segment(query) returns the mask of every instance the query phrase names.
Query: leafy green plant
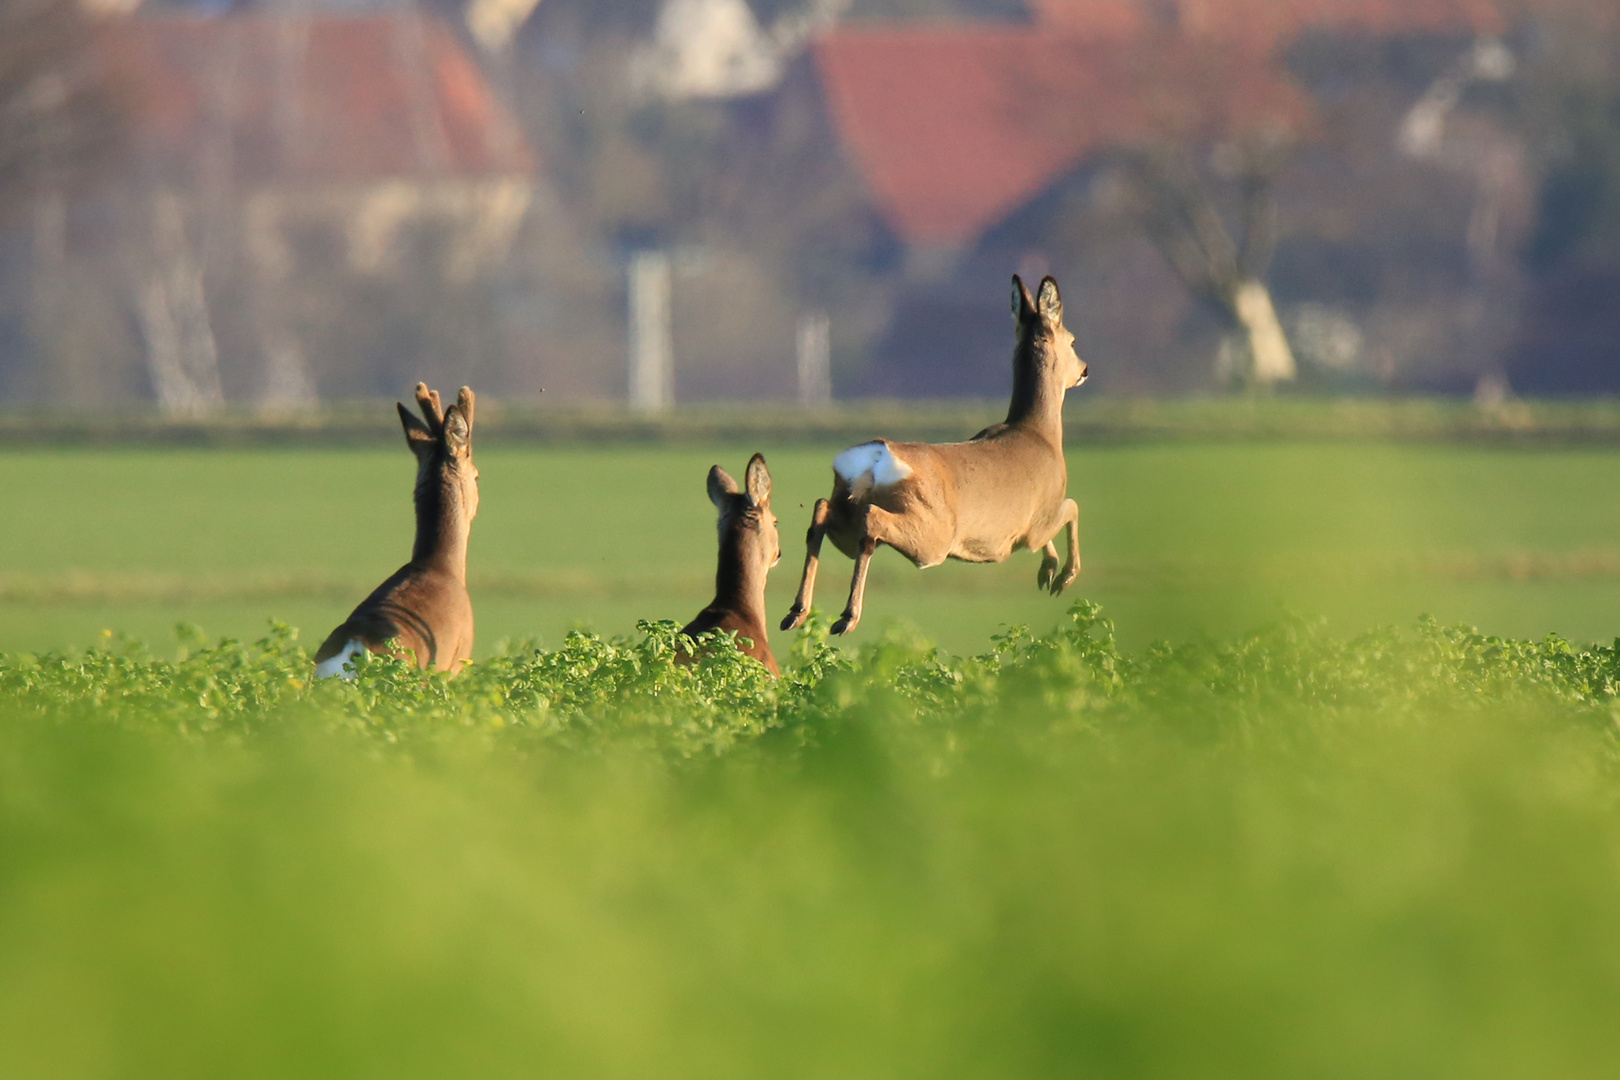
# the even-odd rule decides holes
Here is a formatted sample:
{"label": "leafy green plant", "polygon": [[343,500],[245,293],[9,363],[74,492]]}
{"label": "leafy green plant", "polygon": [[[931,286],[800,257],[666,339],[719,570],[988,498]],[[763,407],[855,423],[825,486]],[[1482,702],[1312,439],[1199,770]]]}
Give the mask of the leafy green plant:
{"label": "leafy green plant", "polygon": [[554,650],[521,642],[447,680],[388,657],[361,657],[354,680],[318,680],[294,630],[278,624],[259,642],[208,642],[188,629],[173,659],[115,637],[81,653],[0,657],[0,1074],[9,1078],[372,1076],[758,1077],[1599,1076],[1620,1052],[1611,1004],[1620,985],[1620,755],[1616,755],[1620,647],[1496,639],[1429,621],[1340,640],[1299,619],[1239,639],[1122,650],[1100,609],[1082,601],[1053,635],[1006,629],[981,656],[956,657],[898,631],[852,655],[830,647],[822,619],[794,641],[781,681],[725,647],[676,665],[677,624],[644,622],[632,638],[571,634]]}
{"label": "leafy green plant", "polygon": [[1307,621],[1289,621],[1231,643],[1160,644],[1132,656],[1117,647],[1112,624],[1095,604],[1081,600],[1054,634],[1040,638],[1017,626],[997,635],[986,654],[955,658],[904,632],[892,631],[857,656],[831,648],[819,617],[794,641],[783,680],[771,680],[760,665],[718,641],[692,666],[673,663],[680,637],[676,622],[641,622],[636,638],[606,638],[575,631],[554,651],[527,643],[470,666],[454,680],[387,656],[362,655],[353,680],[313,680],[310,660],[294,629],[279,623],[260,641],[206,643],[194,629],[182,627],[178,656],[162,660],[137,641],[117,640],[73,654],[0,656],[0,690],[14,715],[95,716],[96,722],[202,738],[220,735],[243,739],[293,722],[362,734],[389,743],[431,741],[449,732],[472,731],[522,747],[584,748],[609,742],[656,749],[682,757],[725,753],[780,728],[807,742],[852,710],[875,709],[919,732],[948,733],[959,739],[1004,725],[1010,715],[1057,730],[1154,721],[1209,735],[1306,716],[1319,725],[1346,711],[1376,709],[1392,716],[1535,702],[1600,717],[1620,708],[1620,645],[1581,647],[1554,636],[1538,642],[1500,639],[1426,620],[1407,630],[1379,629],[1348,640],[1335,640]]}

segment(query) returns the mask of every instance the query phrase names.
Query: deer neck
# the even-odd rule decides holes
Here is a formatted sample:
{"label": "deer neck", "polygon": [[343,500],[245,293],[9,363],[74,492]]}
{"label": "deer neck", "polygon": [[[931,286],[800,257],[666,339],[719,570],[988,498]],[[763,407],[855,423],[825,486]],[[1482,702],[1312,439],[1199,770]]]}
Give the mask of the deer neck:
{"label": "deer neck", "polygon": [[1056,375],[1056,366],[1041,343],[1032,334],[1019,344],[1014,356],[1013,390],[1006,422],[1008,427],[1022,427],[1038,430],[1061,445],[1064,390]]}
{"label": "deer neck", "polygon": [[726,536],[722,542],[716,577],[716,592],[713,606],[725,608],[762,626],[765,624],[765,588],[768,569],[761,560],[747,557],[742,537],[734,534]]}
{"label": "deer neck", "polygon": [[413,563],[451,574],[455,579],[464,581],[469,527],[459,490],[446,476],[430,474],[419,482],[415,493],[416,513],[416,534],[412,556]]}

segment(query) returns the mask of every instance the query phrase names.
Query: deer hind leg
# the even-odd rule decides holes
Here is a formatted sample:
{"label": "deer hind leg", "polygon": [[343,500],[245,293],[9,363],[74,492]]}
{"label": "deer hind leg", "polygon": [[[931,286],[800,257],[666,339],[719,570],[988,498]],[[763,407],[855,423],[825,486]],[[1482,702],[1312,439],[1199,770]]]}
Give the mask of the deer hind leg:
{"label": "deer hind leg", "polygon": [[[1062,508],[1062,520],[1067,532],[1067,556],[1062,568],[1051,581],[1049,586],[1052,596],[1060,595],[1064,589],[1075,581],[1081,569],[1081,561],[1078,537],[1078,505],[1071,499],[1066,499]],[[1047,545],[1047,551],[1055,555],[1054,546],[1050,541]]]}
{"label": "deer hind leg", "polygon": [[879,507],[868,505],[865,509],[855,566],[849,597],[843,614],[830,630],[834,635],[844,635],[853,631],[861,619],[866,581],[870,562],[879,544],[892,541],[897,538],[890,526],[896,516]]}
{"label": "deer hind leg", "polygon": [[849,597],[842,615],[832,626],[831,633],[837,635],[844,635],[853,631],[860,621],[869,564],[878,544],[876,540],[868,536],[862,538],[856,559]]}
{"label": "deer hind leg", "polygon": [[829,500],[820,498],[814,505],[811,522],[806,537],[806,556],[799,590],[793,605],[781,624],[782,631],[790,631],[803,625],[810,611],[821,548],[831,507]]}

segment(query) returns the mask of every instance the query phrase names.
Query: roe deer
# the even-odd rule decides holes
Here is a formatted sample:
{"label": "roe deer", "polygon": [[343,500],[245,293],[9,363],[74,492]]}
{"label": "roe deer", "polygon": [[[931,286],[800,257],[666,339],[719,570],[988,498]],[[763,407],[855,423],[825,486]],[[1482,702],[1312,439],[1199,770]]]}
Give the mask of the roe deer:
{"label": "roe deer", "polygon": [[[756,453],[748,463],[744,489],[719,465],[713,466],[707,479],[708,494],[719,513],[718,527],[720,548],[714,600],[680,632],[689,636],[716,630],[735,631],[739,651],[760,661],[777,678],[781,673],[768,644],[764,592],[769,571],[780,559],[781,551],[776,518],[770,507],[771,481],[763,455]],[[681,662],[692,662],[695,658],[685,651],[676,658]]]}
{"label": "roe deer", "polygon": [[381,653],[390,639],[397,639],[401,656],[413,652],[418,668],[457,672],[471,654],[474,630],[473,610],[464,580],[470,524],[478,511],[478,471],[472,460],[471,439],[474,417],[474,394],[463,386],[455,404],[444,410],[438,393],[418,382],[414,395],[424,417],[420,420],[401,403],[398,408],[406,439],[418,462],[415,490],[416,534],[411,560],[379,586],[332,632],[315,655],[317,677],[353,677],[348,661],[363,650]]}
{"label": "roe deer", "polygon": [[[1063,452],[1061,412],[1066,391],[1084,384],[1089,368],[1076,354],[1073,335],[1064,327],[1058,286],[1050,276],[1042,281],[1035,301],[1017,276],[1012,278],[1015,337],[1012,398],[1006,421],[984,430],[967,442],[942,444],[901,443],[879,440],[848,449],[835,458],[833,495],[816,502],[807,536],[806,562],[798,595],[781,628],[802,626],[810,608],[823,537],[856,562],[847,606],[831,632],[845,635],[859,624],[869,563],[878,545],[887,543],[921,569],[936,566],[949,558],[972,562],[1002,562],[1019,546],[1044,549],[1037,586],[1056,595],[1073,582],[1080,569],[1077,504],[1066,496],[1067,471]],[[1060,570],[1053,538],[1067,527],[1067,558]]]}

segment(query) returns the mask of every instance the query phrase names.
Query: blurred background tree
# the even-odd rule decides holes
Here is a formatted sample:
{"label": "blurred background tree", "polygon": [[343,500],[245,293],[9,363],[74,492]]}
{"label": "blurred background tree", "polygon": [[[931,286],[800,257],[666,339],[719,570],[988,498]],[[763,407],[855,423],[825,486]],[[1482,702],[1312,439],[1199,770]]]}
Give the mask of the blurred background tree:
{"label": "blurred background tree", "polygon": [[1530,393],[1614,393],[1620,390],[1616,345],[1620,338],[1620,276],[1620,63],[1620,7],[1597,0],[1565,0],[1542,11],[1527,39],[1511,115],[1524,137],[1537,180],[1533,223],[1521,253],[1534,289],[1510,369],[1513,384]]}
{"label": "blurred background tree", "polygon": [[0,0],[0,222],[35,211],[42,196],[65,196],[79,188],[112,158],[118,129],[115,98],[93,53],[93,27],[82,6],[74,0]]}
{"label": "blurred background tree", "polygon": [[76,0],[0,0],[0,265],[21,271],[0,275],[0,386],[5,386],[4,369],[26,356],[38,356],[53,371],[46,385],[58,396],[72,398],[81,386],[99,377],[85,354],[87,324],[70,309],[75,283],[68,260],[68,206],[108,173],[121,149],[122,127],[118,95],[96,57],[93,22]]}

